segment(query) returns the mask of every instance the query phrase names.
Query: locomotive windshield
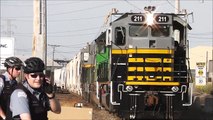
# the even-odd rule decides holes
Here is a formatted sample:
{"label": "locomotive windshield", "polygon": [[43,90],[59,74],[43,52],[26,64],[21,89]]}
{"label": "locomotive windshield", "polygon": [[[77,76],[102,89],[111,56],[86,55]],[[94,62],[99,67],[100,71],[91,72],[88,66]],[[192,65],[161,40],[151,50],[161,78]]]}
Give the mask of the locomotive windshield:
{"label": "locomotive windshield", "polygon": [[129,35],[132,37],[147,37],[148,35],[148,27],[144,25],[138,24],[132,24],[134,25],[130,25],[129,30]]}
{"label": "locomotive windshield", "polygon": [[159,26],[155,26],[151,27],[151,35],[154,37],[168,37],[170,34],[170,26],[168,25],[157,25]]}
{"label": "locomotive windshield", "polygon": [[126,31],[125,27],[123,27],[119,26],[121,27],[116,27],[115,30],[115,44],[118,45],[124,45],[126,41]]}

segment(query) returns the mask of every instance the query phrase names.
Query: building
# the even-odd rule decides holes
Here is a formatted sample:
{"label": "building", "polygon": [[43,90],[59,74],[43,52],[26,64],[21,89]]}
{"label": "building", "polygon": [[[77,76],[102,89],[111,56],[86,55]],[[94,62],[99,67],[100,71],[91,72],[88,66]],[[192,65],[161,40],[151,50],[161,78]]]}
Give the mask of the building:
{"label": "building", "polygon": [[14,56],[14,46],[15,38],[13,37],[0,37],[0,69],[3,69],[4,71],[5,68],[3,64],[3,63],[7,57]]}
{"label": "building", "polygon": [[203,62],[207,63],[207,77],[209,78],[213,78],[213,73],[212,69],[213,71],[212,54],[212,46],[196,46],[198,47],[190,48],[189,54],[190,66],[190,67],[192,71],[192,75],[194,75],[193,71],[195,71],[196,63],[197,62]]}

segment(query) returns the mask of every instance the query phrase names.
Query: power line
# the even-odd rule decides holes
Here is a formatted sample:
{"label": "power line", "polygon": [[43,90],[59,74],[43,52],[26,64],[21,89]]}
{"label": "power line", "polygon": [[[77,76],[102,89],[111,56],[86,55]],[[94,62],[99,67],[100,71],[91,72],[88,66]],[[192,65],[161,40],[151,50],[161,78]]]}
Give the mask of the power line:
{"label": "power line", "polygon": [[[109,3],[96,6],[83,9],[68,11],[62,12],[60,13],[48,14],[48,17],[59,15],[65,14],[69,14],[79,12],[85,11],[98,8],[105,6],[114,4],[116,2],[113,2]],[[33,18],[33,16],[20,16],[16,17],[7,17],[12,19],[13,18]]]}
{"label": "power line", "polygon": [[73,19],[66,19],[54,20],[56,19],[52,20],[47,20],[50,22],[58,22],[59,21],[60,22],[65,21],[63,22],[68,21],[68,22],[73,21],[77,21],[81,20],[81,21],[94,19],[101,18],[105,17],[103,16],[93,16],[89,17],[85,17],[79,18],[80,17]]}
{"label": "power line", "polygon": [[187,37],[192,38],[203,39],[201,40],[206,39],[213,39],[212,37],[198,37],[189,36]]}
{"label": "power line", "polygon": [[[20,7],[24,7],[22,6],[27,7],[32,7],[33,5],[32,1],[28,1],[32,3],[28,4],[23,4],[25,2],[20,2],[21,4],[13,4],[9,3],[11,4],[4,3],[2,2],[4,7],[5,6],[8,7],[6,6]],[[58,5],[56,6],[61,5],[70,5],[71,3],[71,5],[82,2],[80,1],[76,2],[62,2],[52,3],[48,3],[48,7],[49,5],[53,6],[51,5]],[[22,0],[25,1],[27,0]],[[11,1],[10,0],[10,2],[11,2]]]}
{"label": "power line", "polygon": [[[92,16],[90,17],[83,17],[81,18],[77,17],[79,18],[69,19],[58,19],[50,20],[49,18],[48,22],[65,22],[68,21],[66,22],[75,21],[83,21],[87,20],[85,21],[99,18],[103,18],[105,16]],[[19,22],[31,22],[34,20],[32,19],[23,19],[22,17],[18,18],[20,17],[16,18],[16,21]],[[3,19],[8,19],[6,18],[0,18]],[[31,15],[30,17],[32,18]]]}
{"label": "power line", "polygon": [[49,34],[53,34],[52,33],[54,34],[57,33],[61,33],[74,32],[84,31],[97,29],[101,27],[90,27],[92,28],[87,28],[79,29],[68,31],[61,31],[49,32]]}
{"label": "power line", "polygon": [[[33,2],[31,0],[30,2],[32,3],[28,4],[23,4],[23,3],[27,2],[26,1],[24,2],[20,2],[21,4],[9,4],[2,2],[3,5],[0,7],[6,7],[10,6],[15,7],[32,7],[33,6]],[[10,2],[11,2],[11,1],[10,0]]]}
{"label": "power line", "polygon": [[48,8],[50,4],[52,6],[53,5],[58,5],[56,6],[61,5],[69,5],[70,7],[70,3],[72,5],[77,3],[81,3],[83,1],[78,0],[80,1],[74,2],[69,2],[71,1],[67,2],[61,2],[60,0],[59,4],[57,0],[57,3],[48,3]]}
{"label": "power line", "polygon": [[127,0],[124,0],[125,2],[134,7],[137,8],[137,9],[142,11],[142,9],[131,3]]}
{"label": "power line", "polygon": [[95,33],[91,33],[83,34],[76,34],[62,35],[47,35],[50,37],[64,37],[62,38],[66,37],[64,38],[68,37],[79,36],[88,36],[96,34],[96,31]]}
{"label": "power line", "polygon": [[114,1],[113,3],[109,3],[101,5],[96,6],[83,9],[76,10],[64,12],[52,14],[47,14],[53,16],[58,15],[67,14],[80,12],[89,10],[99,8],[104,6],[105,8],[105,6],[114,4]]}
{"label": "power line", "polygon": [[[74,32],[85,31],[98,29],[101,27],[90,27],[92,28],[87,28],[74,30],[68,31],[58,31],[48,32],[47,34],[49,35],[54,34],[54,35],[58,33],[60,34],[61,33],[65,33]],[[29,33],[24,33],[18,32],[17,34],[17,32],[14,34],[19,35],[27,35],[31,34],[29,35],[33,34],[33,32]],[[69,35],[70,35],[70,34],[69,33]]]}
{"label": "power line", "polygon": [[190,35],[212,35],[212,32],[205,32],[203,33],[187,33]]}
{"label": "power line", "polygon": [[168,0],[167,1],[171,7],[172,5],[173,9],[174,7],[176,11],[177,9],[179,13],[180,12],[178,8],[177,8]]}

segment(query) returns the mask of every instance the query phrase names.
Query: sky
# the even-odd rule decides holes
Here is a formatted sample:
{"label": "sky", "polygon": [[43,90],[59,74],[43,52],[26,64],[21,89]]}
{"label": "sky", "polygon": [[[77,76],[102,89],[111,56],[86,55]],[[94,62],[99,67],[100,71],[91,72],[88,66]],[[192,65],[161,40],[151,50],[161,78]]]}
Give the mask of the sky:
{"label": "sky", "polygon": [[[55,59],[66,60],[72,59],[73,56],[78,53],[80,49],[84,47],[88,42],[92,42],[100,33],[103,27],[106,15],[110,12],[112,8],[116,8],[120,13],[131,12],[144,12],[143,8],[146,6],[156,6],[156,12],[163,12],[174,13],[176,8],[175,7],[175,0],[108,0],[110,1],[98,0],[95,1],[91,0],[47,0],[47,43],[51,45],[58,45],[60,46],[55,48]],[[0,37],[9,36],[15,37],[15,55],[24,56],[31,56],[32,54],[33,23],[33,0],[0,0],[0,15],[1,19],[0,24],[1,30]],[[190,42],[190,48],[201,46],[213,46],[213,32],[212,28],[213,24],[213,4],[212,0],[180,0],[180,9],[186,9],[188,13],[193,13],[188,16],[189,25],[191,25],[192,29],[189,33],[188,39]],[[47,45],[47,56],[52,58],[53,48]]]}

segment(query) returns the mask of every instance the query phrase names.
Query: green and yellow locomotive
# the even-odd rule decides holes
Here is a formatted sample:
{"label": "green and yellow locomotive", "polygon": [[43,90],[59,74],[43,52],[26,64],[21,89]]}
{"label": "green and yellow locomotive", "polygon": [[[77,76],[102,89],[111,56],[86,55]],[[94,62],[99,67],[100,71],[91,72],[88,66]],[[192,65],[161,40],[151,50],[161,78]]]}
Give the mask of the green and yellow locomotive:
{"label": "green and yellow locomotive", "polygon": [[174,119],[174,112],[181,111],[183,110],[192,104],[192,83],[190,73],[188,52],[189,48],[187,37],[187,31],[191,28],[187,22],[186,14],[160,13],[155,13],[152,11],[153,7],[147,7],[145,13],[112,13],[112,16],[118,17],[115,20],[111,21],[104,31],[90,44],[81,50],[81,63],[80,72],[81,76],[82,96],[90,102],[94,102],[108,109],[110,112],[117,113],[123,118],[132,119],[150,118],[151,117],[166,119]]}

